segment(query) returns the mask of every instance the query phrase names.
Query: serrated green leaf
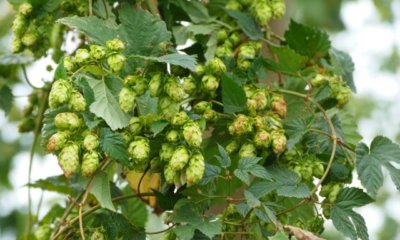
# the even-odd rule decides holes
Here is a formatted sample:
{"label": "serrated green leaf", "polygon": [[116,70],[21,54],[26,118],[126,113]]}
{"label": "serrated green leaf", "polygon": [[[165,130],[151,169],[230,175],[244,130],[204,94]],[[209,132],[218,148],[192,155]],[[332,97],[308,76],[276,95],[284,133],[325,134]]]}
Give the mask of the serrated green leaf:
{"label": "serrated green leaf", "polygon": [[290,150],[301,140],[304,135],[306,131],[310,126],[312,122],[313,118],[311,117],[303,117],[301,118],[294,118],[287,120],[289,121],[284,121],[285,134],[288,136],[287,147],[288,150]]}
{"label": "serrated green leaf", "polygon": [[149,91],[148,90],[145,94],[137,98],[136,100],[140,115],[157,114],[158,112],[158,98],[152,97],[151,96]]}
{"label": "serrated green leaf", "polygon": [[224,112],[226,113],[233,114],[237,112],[243,111],[246,107],[246,103],[247,99],[244,91],[242,87],[237,84],[232,78],[226,76],[222,76],[222,99],[224,106]]}
{"label": "serrated green leaf", "polygon": [[230,167],[231,163],[231,160],[228,153],[226,151],[222,146],[218,144],[218,148],[220,156],[216,156],[218,161],[219,161],[221,167],[227,168],[225,167]]}
{"label": "serrated green leaf", "polygon": [[154,137],[155,136],[162,132],[169,123],[167,121],[163,120],[158,120],[160,121],[156,121],[151,124],[150,129],[153,133]]}
{"label": "serrated green leaf", "polygon": [[155,194],[157,201],[157,206],[164,210],[173,210],[175,203],[177,203],[179,199],[183,198],[183,195],[179,192],[181,191],[176,192],[175,193],[173,188],[171,188],[167,190],[169,191],[164,192],[164,193],[157,191],[153,189],[153,191]]}
{"label": "serrated green leaf", "polygon": [[196,228],[190,225],[182,225],[184,226],[179,226],[174,228],[173,231],[177,236],[180,239],[185,240],[189,240],[193,239],[194,233]]}
{"label": "serrated green leaf", "polygon": [[66,70],[64,66],[64,60],[63,57],[60,61],[60,62],[55,70],[54,74],[54,78],[55,80],[62,79],[68,79],[68,76]]}
{"label": "serrated green leaf", "polygon": [[92,187],[90,191],[96,198],[100,204],[101,207],[106,208],[112,211],[116,211],[114,206],[111,200],[110,183],[107,174],[103,172],[99,172],[99,173],[95,178]]}
{"label": "serrated green leaf", "polygon": [[120,36],[126,43],[126,52],[129,54],[139,54],[145,56],[155,55],[160,53],[159,43],[166,42],[171,39],[171,33],[167,29],[166,24],[158,17],[142,9],[134,9],[123,3],[119,11],[119,19],[121,23],[118,30]]}
{"label": "serrated green leaf", "polygon": [[307,58],[297,53],[293,50],[287,46],[281,46],[271,45],[271,48],[273,52],[276,56],[277,57],[277,61],[272,61],[271,59],[267,59],[267,62],[271,70],[278,71],[284,73],[295,73],[302,69],[306,66]]}
{"label": "serrated green leaf", "polygon": [[196,23],[205,22],[210,22],[212,19],[209,14],[207,8],[201,2],[197,1],[188,1],[172,0],[171,3],[183,9],[188,15],[192,22]]}
{"label": "serrated green leaf", "polygon": [[400,190],[400,170],[392,166],[394,165],[388,163],[386,164],[385,165],[386,169],[388,170],[392,180],[396,187],[399,192]]}
{"label": "serrated green leaf", "polygon": [[133,199],[128,199],[123,201],[123,202],[119,201],[118,203],[121,204],[123,209],[122,214],[128,219],[131,224],[140,227],[145,227],[148,217],[148,213],[146,205],[144,202],[137,198],[131,198]]}
{"label": "serrated green leaf", "polygon": [[250,39],[255,40],[259,40],[263,38],[263,33],[260,26],[252,15],[248,13],[243,13],[239,11],[232,10],[226,9],[226,13],[232,17],[237,20],[237,23],[239,27],[243,30]]}
{"label": "serrated green leaf", "polygon": [[129,123],[129,118],[127,114],[122,111],[116,98],[112,93],[107,83],[107,82],[111,80],[103,79],[99,79],[87,78],[88,83],[92,89],[94,94],[95,100],[90,106],[89,108],[92,113],[101,118],[109,125],[112,130],[114,130],[126,127]]}
{"label": "serrated green leaf", "polygon": [[29,185],[30,187],[35,188],[39,188],[43,190],[60,193],[62,194],[66,194],[71,195],[74,191],[74,189],[70,186],[68,181],[64,175],[61,175],[57,176],[52,176],[45,179],[40,179]]}
{"label": "serrated green leaf", "polygon": [[118,36],[118,25],[112,20],[103,20],[99,18],[94,16],[82,17],[72,16],[74,17],[68,17],[57,20],[57,23],[60,23],[72,28],[74,28],[85,34],[93,41],[98,44],[105,45],[105,42]]}
{"label": "serrated green leaf", "polygon": [[205,221],[195,227],[199,230],[204,234],[211,239],[216,235],[221,233],[221,222],[217,220],[218,221],[213,221],[211,222]]}
{"label": "serrated green leaf", "polygon": [[10,111],[13,105],[13,96],[12,91],[8,86],[4,85],[5,86],[0,87],[0,109],[4,110],[4,111],[7,115]]}
{"label": "serrated green leaf", "polygon": [[221,168],[217,166],[206,163],[205,166],[205,171],[202,180],[201,179],[201,184],[207,184],[211,182],[220,174],[221,170]]}
{"label": "serrated green leaf", "polygon": [[127,152],[128,147],[126,143],[121,135],[115,132],[114,132],[107,128],[102,128],[100,131],[100,146],[103,151],[111,158],[109,159],[115,160],[119,162],[123,165],[125,166],[129,166],[129,161],[128,150]]}
{"label": "serrated green leaf", "polygon": [[261,158],[255,157],[247,157],[239,160],[238,168],[234,170],[234,175],[240,179],[242,181],[248,185],[250,185],[250,174],[257,177],[264,179],[271,179],[271,175],[269,174],[265,168],[260,165],[256,164],[261,160]]}
{"label": "serrated green leaf", "polygon": [[261,206],[261,204],[260,200],[259,200],[250,192],[246,190],[245,189],[244,194],[245,198],[247,203],[250,208],[257,208]]}
{"label": "serrated green leaf", "polygon": [[277,232],[274,236],[267,238],[270,240],[287,240],[289,239],[287,235],[282,231]]}
{"label": "serrated green leaf", "polygon": [[289,47],[293,49],[297,52],[303,55],[307,56],[311,58],[324,56],[330,49],[331,45],[328,34],[321,30],[305,26],[296,22],[293,20],[291,20],[288,31],[286,31],[284,36],[287,43]]}
{"label": "serrated green leaf", "polygon": [[[185,201],[178,202],[175,206],[174,213],[173,217],[172,215],[172,220],[176,223],[188,223],[195,226],[203,222],[201,215],[195,203],[194,202],[186,201],[186,198]],[[181,203],[183,204],[178,204]]]}
{"label": "serrated green leaf", "polygon": [[235,169],[234,171],[234,175],[243,182],[247,185],[250,185],[250,176],[247,171],[240,169]]}
{"label": "serrated green leaf", "polygon": [[308,187],[304,183],[300,183],[298,184],[286,186],[284,185],[277,186],[277,194],[280,196],[289,197],[300,198],[304,198],[310,195],[310,191]]}
{"label": "serrated green leaf", "polygon": [[345,235],[355,240],[359,238],[363,240],[367,240],[369,239],[367,230],[364,219],[363,220],[362,216],[352,210],[352,208],[356,207],[360,207],[372,202],[374,200],[370,197],[360,189],[356,188],[345,188],[340,190],[336,199],[334,205],[331,209],[331,218],[336,229],[340,231]]}
{"label": "serrated green leaf", "polygon": [[332,48],[329,52],[331,60],[331,63],[333,67],[335,72],[343,78],[347,84],[352,90],[354,92],[356,92],[356,87],[354,83],[353,76],[354,68],[354,64],[351,57],[346,53]]}
{"label": "serrated green leaf", "polygon": [[256,198],[260,198],[277,189],[278,185],[274,184],[271,184],[271,181],[260,181],[262,182],[257,182],[251,185],[248,189],[248,191],[252,193]]}
{"label": "serrated green leaf", "polygon": [[367,145],[363,143],[359,144],[356,149],[357,169],[358,176],[362,184],[371,195],[374,197],[383,183],[383,179],[382,166],[387,166],[388,163],[393,162],[400,162],[400,147],[389,139],[385,137],[381,136],[377,136],[373,140],[369,149]]}
{"label": "serrated green leaf", "polygon": [[34,59],[32,55],[28,55],[25,53],[14,53],[16,54],[12,54],[0,55],[0,65],[5,65],[22,64],[27,64],[33,61]]}
{"label": "serrated green leaf", "polygon": [[196,71],[196,60],[195,56],[183,55],[185,54],[172,53],[174,54],[170,54],[162,56],[155,58],[155,60],[159,62],[168,63],[174,65],[180,66],[184,68],[188,69],[192,71]]}

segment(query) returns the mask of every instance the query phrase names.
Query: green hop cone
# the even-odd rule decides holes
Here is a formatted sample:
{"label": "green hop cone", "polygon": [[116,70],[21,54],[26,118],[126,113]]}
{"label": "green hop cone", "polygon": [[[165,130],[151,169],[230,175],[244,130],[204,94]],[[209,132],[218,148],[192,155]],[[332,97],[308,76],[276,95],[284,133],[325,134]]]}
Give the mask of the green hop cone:
{"label": "green hop cone", "polygon": [[229,0],[225,5],[225,7],[226,9],[239,11],[242,10],[242,6],[238,1],[234,0]]}
{"label": "green hop cone", "polygon": [[323,85],[324,82],[329,80],[330,77],[326,75],[320,74],[316,74],[316,75],[311,81],[311,85],[314,87],[318,87],[322,85]]}
{"label": "green hop cone", "polygon": [[261,25],[265,25],[272,17],[273,14],[272,9],[267,1],[262,0],[260,1],[253,1],[253,2],[250,7],[250,10],[253,15],[256,19]]}
{"label": "green hop cone", "polygon": [[219,82],[217,78],[212,75],[204,75],[201,80],[201,86],[205,94],[213,95],[219,86]]}
{"label": "green hop cone", "polygon": [[171,122],[171,124],[175,126],[181,126],[186,123],[189,119],[189,117],[185,111],[181,111],[177,113],[172,117]]}
{"label": "green hop cone", "polygon": [[233,47],[238,45],[241,41],[241,37],[239,32],[236,32],[232,33],[229,37],[229,41],[232,45]]}
{"label": "green hop cone", "polygon": [[211,122],[217,120],[219,116],[217,112],[215,110],[211,109],[206,109],[208,110],[204,111],[203,115],[202,115],[205,120]]}
{"label": "green hop cone", "polygon": [[76,91],[75,90],[72,94],[70,99],[69,102],[70,109],[73,111],[84,111],[86,108],[86,101],[82,94],[80,92]]}
{"label": "green hop cone", "polygon": [[148,138],[140,137],[139,136],[134,138],[134,142],[133,140],[129,145],[128,152],[131,158],[136,162],[142,162],[148,160],[150,152],[150,146]]}
{"label": "green hop cone", "polygon": [[240,158],[251,157],[256,157],[256,148],[254,144],[249,142],[247,142],[242,145],[239,151],[239,156]]}
{"label": "green hop cone", "polygon": [[287,104],[285,100],[282,95],[273,95],[271,101],[271,106],[274,111],[275,112],[282,118],[284,118],[286,116],[287,110]]}
{"label": "green hop cone", "polygon": [[250,113],[252,116],[256,114],[257,108],[257,101],[253,99],[247,99],[246,105],[247,109]]}
{"label": "green hop cone", "polygon": [[125,49],[125,45],[121,40],[116,38],[117,39],[114,39],[106,41],[106,44],[107,48],[111,50],[111,51],[115,51],[119,52]]}
{"label": "green hop cone", "polygon": [[129,87],[136,92],[137,95],[142,95],[146,92],[148,88],[148,84],[146,78],[142,77],[144,76],[134,75],[127,75],[124,79],[124,85],[127,87]]}
{"label": "green hop cone", "polygon": [[181,182],[180,181],[180,173],[178,171],[174,170],[172,166],[169,163],[164,169],[164,177],[167,183],[172,184]]}
{"label": "green hop cone", "polygon": [[94,151],[98,148],[99,144],[99,138],[97,134],[94,133],[90,133],[86,135],[83,140],[83,148],[87,151]]}
{"label": "green hop cone", "polygon": [[[251,99],[252,99],[256,101],[256,106],[255,104],[256,110],[260,111],[265,109],[267,107],[268,103],[268,98],[266,92],[262,90],[258,90],[253,94]],[[286,102],[285,103],[286,105]]]}
{"label": "green hop cone", "polygon": [[74,70],[75,66],[74,62],[72,61],[71,57],[67,56],[63,59],[63,61],[64,67],[67,72],[72,72]]}
{"label": "green hop cone", "polygon": [[90,54],[88,50],[86,49],[78,49],[75,55],[74,60],[77,64],[84,64],[90,61]]}
{"label": "green hop cone", "polygon": [[82,175],[84,177],[89,177],[93,175],[99,166],[100,158],[97,152],[88,152],[83,154],[81,169]]}
{"label": "green hop cone", "polygon": [[197,148],[200,147],[200,146],[202,142],[202,132],[198,123],[197,122],[189,121],[183,127],[182,133],[185,140],[188,144],[189,146]]}
{"label": "green hop cone", "polygon": [[19,39],[25,32],[28,26],[28,22],[25,16],[21,15],[22,14],[17,14],[16,17],[13,22],[12,28],[13,32],[16,37],[15,39]]}
{"label": "green hop cone", "polygon": [[218,31],[216,37],[217,35],[217,41],[220,43],[225,42],[225,39],[226,41],[228,37],[228,33],[227,30],[223,29],[222,29]]}
{"label": "green hop cone", "polygon": [[315,162],[313,165],[313,175],[318,178],[321,178],[323,176],[325,169],[324,170],[324,165],[320,162]]}
{"label": "green hop cone", "polygon": [[257,53],[257,49],[256,48],[253,44],[249,43],[240,46],[238,56],[239,59],[249,59],[251,60],[255,58]]}
{"label": "green hop cone", "polygon": [[72,90],[73,89],[71,83],[66,80],[60,79],[58,80],[57,80],[53,83],[52,88],[49,94],[49,105],[51,109],[54,109],[59,107],[64,104],[68,103],[69,100],[71,96]]}
{"label": "green hop cone", "polygon": [[205,71],[205,67],[203,65],[199,64],[197,64],[196,67],[196,71],[191,73],[193,74],[192,75],[196,77],[200,77],[204,75]]}
{"label": "green hop cone", "polygon": [[123,137],[123,138],[126,143],[127,143],[131,142],[134,136],[132,136],[132,134],[128,131],[130,130],[125,129],[122,131],[118,133]]}
{"label": "green hop cone", "polygon": [[47,146],[47,150],[49,153],[61,150],[65,145],[69,139],[69,134],[66,132],[58,132],[54,134],[49,138]]}
{"label": "green hop cone", "polygon": [[26,31],[21,40],[22,44],[28,47],[30,47],[37,43],[39,37],[38,33],[34,30],[30,30]]}
{"label": "green hop cone", "polygon": [[176,102],[180,102],[181,101],[185,98],[186,94],[182,84],[180,84],[178,79],[174,77],[170,77],[167,81],[164,87],[164,89],[167,94],[170,98]]}
{"label": "green hop cone", "polygon": [[272,145],[273,150],[276,154],[280,154],[283,153],[286,149],[287,139],[283,132],[281,131],[274,131],[271,133]]}
{"label": "green hop cone", "polygon": [[166,134],[166,139],[168,142],[175,143],[179,141],[180,139],[180,132],[177,130],[174,129],[169,131]]}
{"label": "green hop cone", "polygon": [[183,169],[185,167],[189,160],[189,153],[186,147],[184,146],[178,146],[173,153],[169,162],[169,164],[174,171],[179,171]]}
{"label": "green hop cone", "polygon": [[239,150],[240,145],[238,141],[237,140],[233,140],[225,147],[227,148],[225,148],[228,153],[228,154],[232,154],[238,150]]}
{"label": "green hop cone", "polygon": [[120,54],[116,54],[112,55],[107,58],[107,62],[111,70],[115,73],[119,73],[123,68],[125,64],[126,58],[124,55]]}
{"label": "green hop cone", "polygon": [[189,94],[189,95],[194,93],[196,91],[197,87],[195,79],[194,79],[191,77],[185,77],[183,83],[183,88],[185,92],[185,93]]}
{"label": "green hop cone", "polygon": [[237,65],[239,66],[237,67],[243,71],[247,71],[250,67],[252,63],[251,61],[243,59],[238,59]]}
{"label": "green hop cone", "polygon": [[334,184],[330,192],[329,193],[328,197],[328,201],[332,203],[333,201],[334,203],[340,190],[343,188],[342,184]]}
{"label": "green hop cone", "polygon": [[59,164],[63,171],[66,177],[70,177],[75,174],[79,171],[79,147],[76,143],[72,143],[70,144],[65,146],[61,151],[58,156],[58,160]]}
{"label": "green hop cone", "polygon": [[143,128],[143,125],[141,119],[138,117],[132,117],[129,122],[128,130],[132,135],[136,135],[140,134]]}
{"label": "green hop cone", "polygon": [[23,45],[20,39],[14,38],[12,42],[12,47],[11,49],[12,53],[17,53],[22,51],[23,49]]}
{"label": "green hop cone", "polygon": [[259,148],[265,148],[265,149],[269,148],[271,142],[270,135],[267,131],[263,130],[258,130],[255,135],[253,140],[255,145]]}
{"label": "green hop cone", "polygon": [[351,89],[347,86],[341,86],[340,90],[339,91],[336,96],[337,103],[339,107],[343,106],[348,103],[349,100],[352,92],[351,93]]}
{"label": "green hop cone", "polygon": [[180,107],[179,103],[177,103],[170,98],[168,97],[161,97],[159,101],[159,108],[162,114],[165,119],[170,121],[174,117],[177,112],[179,112]]}
{"label": "green hop cone", "polygon": [[98,230],[97,230],[93,232],[90,237],[90,240],[104,240],[106,239],[103,232]]}
{"label": "green hop cone", "polygon": [[106,54],[106,49],[104,47],[97,45],[90,45],[90,57],[94,59],[99,60],[103,58]]}
{"label": "green hop cone", "polygon": [[153,75],[149,83],[149,87],[150,93],[152,97],[158,97],[161,91],[161,87],[163,78],[161,73],[155,73],[157,74]]}
{"label": "green hop cone", "polygon": [[120,92],[119,95],[119,105],[124,112],[127,112],[132,111],[135,105],[136,93],[132,90],[128,88],[124,87],[123,87]]}
{"label": "green hop cone", "polygon": [[205,68],[206,72],[209,74],[217,75],[218,76],[226,72],[227,71],[226,66],[222,60],[218,58],[214,58],[208,62]]}
{"label": "green hop cone", "polygon": [[76,114],[71,112],[62,112],[64,113],[59,113],[55,116],[54,121],[56,127],[60,130],[68,130],[73,131],[83,126],[83,122],[81,118]]}
{"label": "green hop cone", "polygon": [[205,168],[205,164],[203,155],[199,152],[195,152],[190,158],[189,163],[186,169],[185,174],[185,181],[189,184],[187,185],[192,185],[198,183],[202,178],[204,174]]}
{"label": "green hop cone", "polygon": [[327,197],[332,190],[334,183],[330,182],[330,183],[322,185],[319,195],[323,197]]}
{"label": "green hop cone", "polygon": [[284,0],[273,0],[271,6],[272,11],[274,19],[282,18],[285,14],[286,10],[286,6]]}
{"label": "green hop cone", "polygon": [[173,144],[169,143],[164,143],[161,145],[161,149],[159,153],[160,159],[163,161],[169,161],[171,158],[175,150],[175,148]]}
{"label": "green hop cone", "polygon": [[193,109],[195,113],[199,114],[203,114],[206,110],[211,109],[212,109],[212,103],[210,102],[205,101],[202,101],[198,102],[198,103],[194,105]]}
{"label": "green hop cone", "polygon": [[234,55],[234,53],[231,46],[229,45],[232,45],[228,42],[226,42],[230,44],[224,44],[220,46],[218,46],[216,50],[215,55],[220,58],[225,57],[233,57]]}
{"label": "green hop cone", "polygon": [[24,16],[26,16],[30,15],[33,9],[33,7],[30,3],[24,2],[26,3],[22,3],[19,7],[18,12],[19,13]]}
{"label": "green hop cone", "polygon": [[231,135],[239,136],[242,135],[249,133],[253,131],[253,123],[252,119],[251,119],[245,115],[241,114],[238,114],[234,121],[229,125],[228,129]]}
{"label": "green hop cone", "polygon": [[278,116],[275,115],[265,116],[265,120],[267,124],[267,128],[271,130],[279,130],[283,128],[282,121]]}

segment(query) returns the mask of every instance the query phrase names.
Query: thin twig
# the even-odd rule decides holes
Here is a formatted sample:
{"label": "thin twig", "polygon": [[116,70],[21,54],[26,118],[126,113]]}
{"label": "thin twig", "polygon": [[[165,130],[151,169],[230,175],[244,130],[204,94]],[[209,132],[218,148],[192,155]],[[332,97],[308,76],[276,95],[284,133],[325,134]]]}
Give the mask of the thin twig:
{"label": "thin twig", "polygon": [[34,89],[42,89],[40,88],[39,88],[33,85],[30,80],[27,74],[26,68],[25,65],[21,65],[23,74],[26,81],[29,86]]}
{"label": "thin twig", "polygon": [[166,232],[170,230],[176,226],[176,224],[174,224],[172,225],[167,228],[163,230],[152,232],[146,232],[145,234],[149,235],[153,235],[162,233]]}
{"label": "thin twig", "polygon": [[47,100],[49,95],[50,89],[50,88],[45,87],[43,88],[42,89],[42,96],[38,112],[36,121],[35,123],[34,138],[30,152],[28,171],[28,215],[27,232],[27,236],[29,236],[31,232],[33,223],[32,220],[32,203],[31,188],[32,172],[33,160],[36,146],[39,140],[39,139],[42,123],[47,106]]}

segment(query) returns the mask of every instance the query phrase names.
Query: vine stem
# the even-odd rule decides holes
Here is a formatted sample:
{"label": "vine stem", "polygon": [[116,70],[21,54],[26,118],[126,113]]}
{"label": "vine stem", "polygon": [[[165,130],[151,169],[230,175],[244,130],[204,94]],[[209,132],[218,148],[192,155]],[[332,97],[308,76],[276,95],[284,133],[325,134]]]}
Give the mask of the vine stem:
{"label": "vine stem", "polygon": [[[151,196],[155,196],[155,194],[151,192],[147,192],[145,193],[141,193],[141,195],[134,194],[124,195],[112,198],[111,201],[113,202],[117,202],[123,200],[125,200],[131,198],[140,197]],[[74,225],[75,223],[79,222],[80,216],[77,216],[70,220],[65,227],[61,229],[58,233],[53,236],[52,239],[53,240],[57,239],[63,233],[67,230],[68,230],[70,226]],[[98,204],[90,208],[83,212],[82,213],[82,218],[92,213],[101,208],[100,204]]]}
{"label": "vine stem", "polygon": [[83,206],[84,206],[89,195],[91,189],[93,185],[95,179],[102,170],[107,166],[110,161],[109,157],[108,159],[107,157],[104,162],[102,164],[97,170],[95,174],[90,179],[83,196],[82,199],[78,205],[79,209],[79,213],[78,215],[79,221],[79,225],[81,237],[82,240],[85,240],[83,225]]}
{"label": "vine stem", "polygon": [[[325,170],[323,175],[318,182],[314,187],[311,192],[309,198],[312,198],[312,195],[314,195],[318,189],[318,188],[326,178],[328,175],[333,163],[336,151],[338,140],[337,134],[333,124],[331,120],[322,106],[317,102],[308,96],[297,92],[283,89],[278,90],[278,92],[285,94],[289,94],[295,96],[303,98],[303,99],[312,101],[321,112],[329,126],[331,133],[330,137],[332,141],[332,149],[328,164]],[[302,201],[298,203],[295,207],[296,208],[308,201],[304,198]],[[280,213],[281,214],[288,211],[285,210],[284,212]],[[291,209],[292,210],[295,208]]]}
{"label": "vine stem", "polygon": [[32,172],[33,160],[37,143],[38,143],[41,129],[42,123],[47,106],[47,101],[49,94],[51,88],[44,87],[43,89],[42,87],[42,97],[35,124],[34,137],[34,138],[30,152],[28,171],[28,221],[26,231],[27,229],[27,235],[26,235],[28,238],[31,232],[33,223],[32,220],[32,203],[31,188]]}

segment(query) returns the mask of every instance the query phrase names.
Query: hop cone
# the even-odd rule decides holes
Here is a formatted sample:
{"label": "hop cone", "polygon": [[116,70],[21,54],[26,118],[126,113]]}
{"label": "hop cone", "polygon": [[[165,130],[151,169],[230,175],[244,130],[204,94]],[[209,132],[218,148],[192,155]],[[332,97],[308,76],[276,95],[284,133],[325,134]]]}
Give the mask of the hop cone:
{"label": "hop cone", "polygon": [[58,161],[60,166],[63,170],[66,177],[70,177],[78,172],[79,168],[79,146],[76,144],[72,143],[64,147],[61,151],[58,157]]}

